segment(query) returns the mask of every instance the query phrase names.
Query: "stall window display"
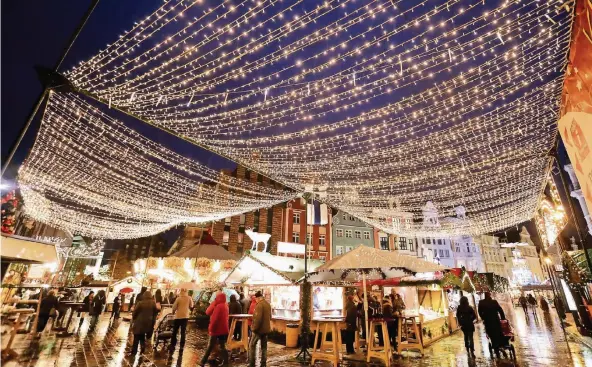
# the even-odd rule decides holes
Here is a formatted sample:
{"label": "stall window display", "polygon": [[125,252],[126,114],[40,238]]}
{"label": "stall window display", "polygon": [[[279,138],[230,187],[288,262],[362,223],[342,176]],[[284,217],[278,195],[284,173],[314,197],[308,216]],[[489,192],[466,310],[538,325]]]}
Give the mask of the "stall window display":
{"label": "stall window display", "polygon": [[[263,290],[264,295],[269,295],[270,303],[272,307],[272,315],[275,318],[300,320],[300,286],[272,286]],[[337,316],[341,316],[343,312],[343,288],[333,287],[316,287],[313,291],[313,317]]]}

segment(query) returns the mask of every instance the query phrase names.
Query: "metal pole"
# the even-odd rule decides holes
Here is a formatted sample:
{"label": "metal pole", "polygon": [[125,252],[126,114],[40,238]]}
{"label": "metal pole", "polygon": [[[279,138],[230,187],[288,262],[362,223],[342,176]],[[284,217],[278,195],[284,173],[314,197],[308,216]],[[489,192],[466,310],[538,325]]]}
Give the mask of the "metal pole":
{"label": "metal pole", "polygon": [[[13,158],[19,146],[27,132],[39,109],[49,92],[50,88],[46,85],[37,99],[37,101],[33,107],[16,141],[13,145],[6,160],[3,162],[0,177],[2,177]],[[99,0],[92,0],[90,5],[77,27],[71,36],[67,44],[54,68],[55,73],[60,68],[68,53],[84,27],[94,10],[98,4]]]}
{"label": "metal pole", "polygon": [[[546,267],[548,274],[549,278],[551,282],[554,298],[558,298],[558,291],[556,291],[556,285],[554,281],[554,278],[551,272],[550,268],[550,264],[546,263]],[[560,324],[565,340],[568,349],[568,353],[569,355],[571,360],[573,361],[573,359],[571,355],[571,350],[569,344],[568,339],[563,320],[562,321],[560,317]]]}

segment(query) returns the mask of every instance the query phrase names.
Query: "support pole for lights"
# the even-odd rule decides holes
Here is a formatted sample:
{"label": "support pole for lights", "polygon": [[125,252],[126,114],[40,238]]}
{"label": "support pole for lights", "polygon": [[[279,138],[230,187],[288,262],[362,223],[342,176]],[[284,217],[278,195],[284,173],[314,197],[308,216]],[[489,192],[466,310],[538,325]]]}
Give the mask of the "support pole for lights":
{"label": "support pole for lights", "polygon": [[[302,323],[300,336],[301,348],[295,359],[305,362],[311,360],[311,355],[308,349],[309,336],[310,332],[310,315],[311,311],[310,306],[311,301],[310,297],[311,293],[311,285],[308,279],[308,256],[309,240],[308,231],[309,227],[308,208],[306,208],[306,229],[307,229],[305,245],[304,264],[304,279],[302,284],[301,315]],[[313,206],[313,194],[309,193],[305,193],[303,197],[305,200],[305,205],[309,198]],[[310,238],[312,241],[312,230]]]}
{"label": "support pole for lights", "polygon": [[[19,146],[27,132],[39,109],[45,100],[51,89],[62,86],[64,85],[61,80],[55,78],[44,71],[40,71],[40,75],[43,80],[43,89],[31,111],[17,139],[11,148],[8,156],[6,160],[4,160],[1,170],[0,177],[2,177],[13,158]],[[55,73],[57,73],[71,48],[99,2],[99,0],[91,0],[91,4],[82,18],[77,27],[71,36],[67,45],[63,51],[58,61],[52,70]]]}

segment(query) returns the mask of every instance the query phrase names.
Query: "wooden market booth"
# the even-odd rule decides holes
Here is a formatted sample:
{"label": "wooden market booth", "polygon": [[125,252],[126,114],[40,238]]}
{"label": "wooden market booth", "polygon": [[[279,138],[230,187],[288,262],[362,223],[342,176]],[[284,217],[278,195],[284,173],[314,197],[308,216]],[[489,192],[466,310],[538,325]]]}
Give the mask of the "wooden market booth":
{"label": "wooden market booth", "polygon": [[[288,257],[273,255],[267,252],[249,251],[241,258],[225,280],[226,285],[230,287],[242,287],[246,296],[252,295],[260,289],[272,308],[272,329],[281,333],[286,333],[286,325],[300,323],[301,319],[301,288],[299,281],[304,277],[304,259],[293,257]],[[312,318],[343,316],[344,292],[342,287],[322,286],[314,286],[313,291],[312,303],[311,308]],[[323,263],[319,260],[308,259],[308,271],[313,271]]]}

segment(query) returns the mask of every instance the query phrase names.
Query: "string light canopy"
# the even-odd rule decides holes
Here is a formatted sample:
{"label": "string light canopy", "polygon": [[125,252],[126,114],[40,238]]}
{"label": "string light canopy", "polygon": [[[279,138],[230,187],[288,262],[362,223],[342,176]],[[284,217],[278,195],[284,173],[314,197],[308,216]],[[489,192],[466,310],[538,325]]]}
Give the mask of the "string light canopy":
{"label": "string light canopy", "polygon": [[94,238],[133,238],[153,235],[179,224],[211,221],[273,205],[294,198],[294,192],[244,181],[216,171],[178,154],[144,137],[121,122],[104,114],[98,109],[74,94],[51,93],[37,138],[29,156],[19,171],[19,182],[27,214],[54,227]]}
{"label": "string light canopy", "polygon": [[[120,108],[259,172],[298,191],[317,191],[324,201],[390,233],[409,234],[425,233],[476,234],[500,230],[533,217],[550,164],[548,154],[555,140],[563,71],[569,44],[573,8],[553,0],[449,0],[406,2],[394,0],[327,0],[321,3],[298,0],[226,0],[213,7],[199,1],[169,0],[89,60],[82,62],[65,74],[77,88],[110,106]],[[436,225],[424,221],[427,200],[435,205]],[[461,205],[470,219],[456,220],[444,219]]]}

